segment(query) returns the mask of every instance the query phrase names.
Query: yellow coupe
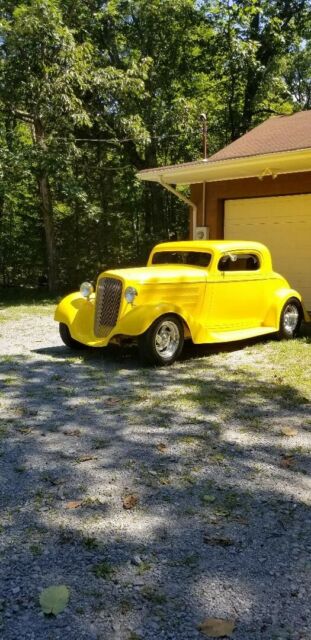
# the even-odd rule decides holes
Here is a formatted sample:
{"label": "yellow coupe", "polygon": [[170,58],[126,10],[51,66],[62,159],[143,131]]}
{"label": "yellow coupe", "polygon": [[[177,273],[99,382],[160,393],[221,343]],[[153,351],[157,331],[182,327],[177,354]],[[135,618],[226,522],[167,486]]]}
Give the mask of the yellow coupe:
{"label": "yellow coupe", "polygon": [[93,347],[104,347],[113,342],[119,344],[130,338],[137,340],[143,360],[158,365],[171,364],[181,353],[185,339],[189,338],[196,344],[234,341],[267,334],[277,334],[279,338],[293,338],[298,332],[302,319],[309,320],[299,293],[291,288],[287,281],[273,270],[270,252],[264,245],[255,242],[237,241],[181,241],[158,244],[152,251],[146,267],[111,270],[100,273],[94,294],[92,284],[86,282],[82,284],[80,290],[65,297],[58,305],[55,314],[55,320],[59,322],[61,338],[68,347],[77,348],[85,345]]}

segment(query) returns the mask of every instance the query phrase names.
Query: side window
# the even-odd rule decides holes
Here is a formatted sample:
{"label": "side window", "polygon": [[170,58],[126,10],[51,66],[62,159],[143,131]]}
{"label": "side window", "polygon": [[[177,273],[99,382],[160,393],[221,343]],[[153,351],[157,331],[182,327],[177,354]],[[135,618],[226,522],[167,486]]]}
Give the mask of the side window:
{"label": "side window", "polygon": [[228,271],[232,272],[241,271],[257,271],[260,267],[260,262],[259,257],[255,254],[235,254],[233,253],[224,255],[219,261],[218,266],[218,271]]}

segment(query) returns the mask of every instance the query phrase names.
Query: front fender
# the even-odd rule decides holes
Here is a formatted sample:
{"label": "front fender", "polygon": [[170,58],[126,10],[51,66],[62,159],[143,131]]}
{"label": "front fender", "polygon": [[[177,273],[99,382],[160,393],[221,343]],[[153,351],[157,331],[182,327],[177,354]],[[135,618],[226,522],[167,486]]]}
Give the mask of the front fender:
{"label": "front fender", "polygon": [[189,330],[191,337],[196,330],[196,324],[192,316],[186,313],[179,305],[172,304],[161,303],[157,305],[151,305],[133,306],[131,310],[124,316],[118,322],[115,333],[133,336],[140,335],[147,331],[154,321],[163,315],[168,314],[176,314],[184,321]]}
{"label": "front fender", "polygon": [[62,299],[56,308],[54,318],[57,322],[66,324],[70,331],[71,336],[76,340],[83,343],[96,346],[98,342],[93,332],[95,307],[94,306],[94,296],[89,299],[87,299],[80,294],[80,292],[75,292]]}
{"label": "front fender", "polygon": [[268,326],[275,327],[277,330],[279,327],[281,314],[285,303],[291,298],[297,298],[300,302],[302,306],[303,310],[304,318],[306,321],[310,321],[309,316],[303,305],[301,295],[295,290],[287,288],[281,288],[275,291],[273,301],[269,309],[266,317],[264,322],[264,326]]}
{"label": "front fender", "polygon": [[78,291],[63,298],[56,308],[54,318],[57,322],[66,324],[70,331],[71,336],[78,341],[88,345],[97,347],[106,346],[115,335],[137,336],[145,332],[157,318],[168,313],[174,313],[183,319],[191,335],[196,332],[196,324],[193,318],[182,310],[178,305],[166,304],[134,306],[130,307],[126,313],[120,317],[117,323],[107,338],[99,338],[94,335],[95,298],[85,299]]}

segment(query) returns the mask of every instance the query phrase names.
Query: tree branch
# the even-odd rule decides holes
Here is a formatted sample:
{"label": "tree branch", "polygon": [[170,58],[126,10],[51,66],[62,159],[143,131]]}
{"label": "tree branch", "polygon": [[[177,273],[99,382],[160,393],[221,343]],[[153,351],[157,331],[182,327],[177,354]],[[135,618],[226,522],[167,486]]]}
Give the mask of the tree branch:
{"label": "tree branch", "polygon": [[34,117],[30,114],[27,112],[22,111],[17,109],[14,109],[13,112],[15,116],[19,119],[32,124],[34,123]]}

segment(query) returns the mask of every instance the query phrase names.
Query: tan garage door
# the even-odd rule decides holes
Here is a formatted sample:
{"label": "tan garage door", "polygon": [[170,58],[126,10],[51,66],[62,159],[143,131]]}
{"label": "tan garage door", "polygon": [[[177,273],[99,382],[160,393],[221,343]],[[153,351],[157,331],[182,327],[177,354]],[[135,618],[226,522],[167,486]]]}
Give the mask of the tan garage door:
{"label": "tan garage door", "polygon": [[311,194],[304,195],[230,200],[225,201],[225,239],[252,240],[262,242],[268,246],[272,254],[274,270],[285,276],[292,287],[298,290],[302,295],[307,308],[311,311]]}

